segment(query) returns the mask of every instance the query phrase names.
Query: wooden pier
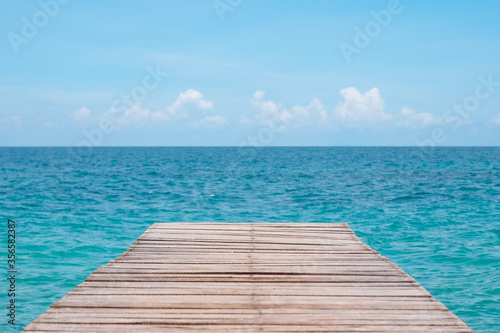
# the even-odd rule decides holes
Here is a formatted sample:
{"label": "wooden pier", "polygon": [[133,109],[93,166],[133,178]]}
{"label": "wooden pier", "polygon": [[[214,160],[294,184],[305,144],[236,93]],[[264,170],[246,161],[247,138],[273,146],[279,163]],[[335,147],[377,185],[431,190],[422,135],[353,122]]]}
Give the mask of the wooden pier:
{"label": "wooden pier", "polygon": [[28,326],[25,332],[328,332],[472,332],[467,326],[400,268],[362,242],[346,224],[303,223],[163,223],[153,225],[121,256],[98,269],[79,285]]}

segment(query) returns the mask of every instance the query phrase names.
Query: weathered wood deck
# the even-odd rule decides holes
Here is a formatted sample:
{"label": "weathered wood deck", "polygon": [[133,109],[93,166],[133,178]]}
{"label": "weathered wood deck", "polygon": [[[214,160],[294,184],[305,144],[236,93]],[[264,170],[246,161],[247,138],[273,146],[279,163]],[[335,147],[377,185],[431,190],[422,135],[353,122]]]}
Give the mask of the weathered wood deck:
{"label": "weathered wood deck", "polygon": [[26,332],[193,332],[472,332],[468,327],[401,269],[360,241],[346,224],[246,223],[167,223],[153,225],[121,256],[100,268],[27,327]]}

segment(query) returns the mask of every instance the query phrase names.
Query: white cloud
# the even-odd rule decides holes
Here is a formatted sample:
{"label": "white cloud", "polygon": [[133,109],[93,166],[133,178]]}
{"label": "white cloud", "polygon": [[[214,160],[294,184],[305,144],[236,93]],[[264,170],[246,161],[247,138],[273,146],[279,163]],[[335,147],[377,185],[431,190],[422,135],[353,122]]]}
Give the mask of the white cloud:
{"label": "white cloud", "polygon": [[183,113],[191,107],[193,107],[204,111],[213,109],[213,102],[205,100],[203,95],[198,91],[190,89],[185,92],[180,94],[174,103],[170,107],[166,108],[169,113],[174,115],[179,113]]}
{"label": "white cloud", "polygon": [[401,112],[402,119],[398,124],[402,126],[415,127],[419,127],[423,128],[432,125],[437,125],[441,123],[443,118],[437,117],[430,113],[418,113],[411,109],[406,107],[402,107]]}
{"label": "white cloud", "polygon": [[371,123],[388,121],[392,119],[392,115],[384,112],[385,106],[385,102],[381,97],[378,88],[373,88],[363,94],[354,87],[348,87],[340,91],[340,93],[343,97],[344,101],[340,102],[334,110],[335,116],[343,123],[349,125],[364,123]]}
{"label": "white cloud", "polygon": [[309,106],[310,109],[314,109],[318,112],[320,119],[322,123],[326,123],[328,119],[328,113],[320,100],[316,98],[314,98],[311,102]]}
{"label": "white cloud", "polygon": [[[442,123],[442,117],[437,117],[430,113],[425,112],[418,113],[407,107],[403,107],[400,114],[393,115],[385,111],[386,106],[384,100],[381,96],[378,88],[373,88],[363,94],[354,87],[348,87],[339,91],[344,100],[339,102],[332,112],[328,112],[320,100],[315,98],[306,106],[297,106],[287,109],[283,105],[264,100],[264,91],[256,91],[250,102],[259,110],[255,117],[260,122],[262,126],[268,126],[273,119],[280,120],[288,126],[291,124],[295,126],[308,126],[338,128],[338,124],[348,128],[360,126],[366,127],[381,123],[391,126],[421,128]],[[248,123],[251,121],[245,113],[241,119],[241,123]]]}
{"label": "white cloud", "polygon": [[145,125],[151,121],[151,112],[147,109],[143,108],[140,102],[130,108],[126,110],[122,113],[115,109],[111,109],[107,111],[107,112],[100,116],[101,120],[103,118],[111,119],[117,127],[133,126],[138,127]]}
{"label": "white cloud", "polygon": [[[319,117],[323,117],[326,112],[320,100],[314,99],[306,106],[294,106],[290,108],[286,108],[281,104],[277,104],[271,101],[266,101],[263,99],[265,92],[263,91],[256,91],[251,100],[250,99],[252,105],[257,108],[258,112],[255,116],[262,126],[270,126],[275,121],[281,122],[287,126],[297,126],[306,125],[312,118]],[[247,123],[249,122],[248,116],[244,115],[243,121]]]}
{"label": "white cloud", "polygon": [[112,123],[114,128],[137,127],[143,126],[149,122],[151,113],[149,110],[142,108],[142,104],[139,102],[133,106],[123,111],[116,109],[110,109],[96,117],[90,117],[91,121],[84,119],[88,123],[92,122],[93,125],[96,126],[103,121]]}
{"label": "white cloud", "polygon": [[493,123],[497,125],[500,125],[500,114],[498,114],[497,117],[492,120],[492,124]]}
{"label": "white cloud", "polygon": [[70,114],[69,118],[75,122],[79,122],[78,123],[89,119],[91,115],[91,111],[88,109],[84,107],[83,107]]}
{"label": "white cloud", "polygon": [[260,112],[256,116],[259,120],[263,126],[267,126],[273,117],[278,117],[281,115],[283,107],[281,104],[276,104],[270,101],[263,101],[263,97],[265,93],[264,91],[255,91],[254,95],[250,101],[253,106],[257,108]]}
{"label": "white cloud", "polygon": [[213,102],[205,100],[203,95],[198,91],[190,89],[185,92],[181,93],[177,98],[171,105],[167,107],[165,111],[159,111],[152,114],[152,118],[157,121],[166,120],[173,117],[184,118],[188,117],[190,113],[201,111],[204,113],[209,110],[212,110],[214,106]]}
{"label": "white cloud", "polygon": [[37,121],[41,126],[46,127],[56,127],[70,125],[75,125],[80,127],[84,127],[92,123],[96,122],[97,117],[93,117],[91,111],[85,107],[83,107],[73,112],[65,119],[61,122],[49,122],[43,119],[38,119]]}
{"label": "white cloud", "polygon": [[225,123],[226,122],[226,118],[222,116],[218,115],[214,115],[216,116],[206,116],[202,119],[198,121],[193,122],[189,125],[192,127],[199,128],[197,127],[206,126],[221,125]]}
{"label": "white cloud", "polygon": [[72,122],[79,125],[85,125],[91,122],[97,124],[104,119],[112,121],[116,128],[152,126],[156,124],[175,122],[180,127],[188,125],[195,128],[207,125],[220,125],[225,123],[226,119],[219,115],[206,115],[208,111],[212,110],[214,106],[213,102],[206,100],[201,92],[191,89],[181,93],[174,102],[163,110],[154,112],[144,108],[140,102],[127,109],[110,109],[96,117],[92,117],[91,111],[86,108],[82,108],[72,113],[69,117]]}

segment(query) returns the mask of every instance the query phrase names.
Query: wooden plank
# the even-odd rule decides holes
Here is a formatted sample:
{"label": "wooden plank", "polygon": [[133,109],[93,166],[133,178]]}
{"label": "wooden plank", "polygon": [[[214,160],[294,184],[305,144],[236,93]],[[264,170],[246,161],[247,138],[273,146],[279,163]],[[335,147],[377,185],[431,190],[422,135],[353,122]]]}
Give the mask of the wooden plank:
{"label": "wooden plank", "polygon": [[98,322],[117,324],[137,324],[142,322],[145,318],[149,324],[223,324],[247,324],[251,322],[262,325],[306,325],[312,322],[319,322],[323,325],[354,325],[362,323],[374,325],[429,325],[435,323],[436,319],[440,321],[441,326],[460,325],[459,319],[445,317],[445,316],[425,318],[418,316],[414,316],[383,318],[370,317],[352,318],[343,318],[333,317],[325,314],[321,315],[313,314],[303,314],[299,316],[286,317],[273,315],[263,315],[258,313],[250,314],[223,314],[201,315],[196,313],[186,314],[165,314],[159,315],[130,314],[126,316],[112,316],[92,313],[78,314],[73,314],[62,319],[59,313],[46,313],[39,318],[39,323],[57,323],[90,324]]}
{"label": "wooden plank", "polygon": [[400,268],[363,243],[349,228],[347,224],[310,223],[167,223],[153,225],[121,256],[94,271],[84,282],[69,293],[27,327],[25,332],[227,332],[457,332],[472,332],[469,328]]}
{"label": "wooden plank", "polygon": [[260,275],[245,274],[247,275],[221,274],[201,275],[199,274],[93,274],[85,281],[128,281],[132,282],[137,281],[163,282],[165,281],[180,282],[184,281],[195,282],[264,282],[282,283],[285,278],[288,282],[301,283],[333,282],[340,283],[360,282],[373,283],[395,282],[399,283],[406,282],[415,282],[408,278],[403,276],[380,276],[364,275],[360,276],[352,275],[319,275],[315,274],[305,275],[276,274]]}
{"label": "wooden plank", "polygon": [[400,332],[471,332],[471,330],[463,326],[436,326],[430,325],[424,327],[420,325],[413,326],[407,325],[408,326],[395,325],[391,326],[375,325],[351,325],[321,326],[317,324],[299,325],[255,325],[251,324],[243,325],[194,325],[190,324],[186,325],[148,325],[141,323],[135,325],[125,324],[108,324],[104,325],[96,324],[56,324],[34,323],[28,327],[25,332],[94,332],[98,333],[103,332],[114,332],[133,333],[142,332],[146,333],[167,332]]}
{"label": "wooden plank", "polygon": [[118,263],[114,265],[102,267],[93,272],[96,274],[110,274],[114,273],[139,274],[192,274],[201,273],[210,274],[214,273],[233,274],[246,274],[250,273],[255,274],[320,274],[343,275],[379,275],[398,276],[402,274],[387,267],[375,266],[316,266],[312,267],[304,266],[277,266],[243,265],[233,266],[225,264],[205,264],[185,266],[180,264],[178,268],[165,266],[157,267],[134,265],[126,264],[122,265]]}
{"label": "wooden plank", "polygon": [[182,288],[176,287],[148,288],[145,292],[144,288],[111,288],[77,287],[67,295],[143,295],[146,291],[148,295],[269,295],[273,296],[284,295],[315,296],[387,296],[393,297],[408,296],[431,297],[431,295],[415,288],[371,288],[367,290],[348,288],[326,288],[294,287],[283,288],[277,287],[260,287],[253,289],[239,287],[207,288],[201,285],[197,287],[185,286]]}
{"label": "wooden plank", "polygon": [[[327,267],[333,269],[341,269],[346,267],[358,270],[366,270],[368,271],[384,269],[389,270],[393,268],[393,265],[385,261],[377,262],[368,261],[366,262],[346,261],[332,262],[317,262],[313,265],[309,265],[305,262],[281,262],[277,264],[270,261],[266,262],[259,261],[251,265],[253,268],[257,270],[261,268],[264,269],[271,267],[275,267],[284,268],[293,267],[309,268],[313,270],[318,267],[324,268]],[[144,261],[116,260],[111,263],[101,267],[106,267],[138,269],[165,269],[172,268],[172,264],[167,264],[160,260],[156,261]],[[221,266],[225,267],[229,265],[236,267],[248,267],[249,264],[239,261],[220,261],[187,263],[183,261],[175,261],[175,267],[181,269],[191,269],[195,268],[200,269],[208,269],[212,267],[216,267]]]}
{"label": "wooden plank", "polygon": [[212,282],[181,282],[167,281],[155,282],[149,281],[127,282],[111,281],[113,282],[99,281],[85,281],[77,287],[112,288],[140,288],[144,289],[153,288],[184,288],[197,287],[211,289],[223,289],[232,287],[245,288],[258,288],[262,287],[273,288],[298,288],[302,289],[307,288],[320,288],[326,290],[337,288],[350,288],[355,290],[364,288],[375,289],[407,288],[427,291],[415,282],[409,280],[402,283],[396,283],[383,281],[379,282],[346,282],[338,283],[334,282],[326,283],[318,283],[310,282],[299,284],[288,281],[285,282],[281,281],[280,284],[261,282],[222,282],[218,281]]}
{"label": "wooden plank", "polygon": [[322,315],[331,315],[345,317],[379,317],[383,314],[386,313],[392,317],[396,316],[410,316],[431,317],[435,315],[439,317],[449,317],[448,311],[418,310],[406,310],[402,309],[393,311],[389,311],[377,309],[360,310],[356,309],[338,309],[334,310],[326,309],[311,309],[307,308],[301,309],[272,308],[264,309],[251,308],[239,309],[186,309],[172,308],[154,309],[126,308],[122,309],[118,312],[112,308],[100,308],[98,313],[92,308],[51,308],[46,313],[66,313],[75,314],[90,313],[94,314],[115,316],[142,315],[170,315],[175,314],[179,315],[186,314],[199,314],[203,315],[220,314],[229,314],[233,315],[244,314],[264,314],[268,315],[285,314],[289,315],[306,314],[311,315],[315,314]]}

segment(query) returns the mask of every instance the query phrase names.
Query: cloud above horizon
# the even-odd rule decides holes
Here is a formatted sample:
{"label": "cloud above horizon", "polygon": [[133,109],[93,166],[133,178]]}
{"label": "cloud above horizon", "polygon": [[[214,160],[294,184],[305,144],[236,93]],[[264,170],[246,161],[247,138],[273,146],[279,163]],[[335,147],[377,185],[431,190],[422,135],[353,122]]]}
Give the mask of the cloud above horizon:
{"label": "cloud above horizon", "polygon": [[[264,96],[265,92],[258,90],[254,94],[250,101],[251,103],[257,111],[255,117],[261,126],[270,126],[273,122],[278,121],[285,125],[287,127],[296,127],[310,125],[319,117],[326,117],[326,110],[319,99],[315,98],[306,106],[297,105],[287,109],[283,104],[264,100]],[[251,122],[246,113],[242,115],[241,122],[246,123]]]}
{"label": "cloud above horizon", "polygon": [[177,98],[171,105],[167,107],[165,111],[158,111],[153,114],[153,120],[167,120],[171,118],[186,118],[193,113],[201,112],[205,114],[208,110],[212,110],[214,106],[213,102],[205,100],[202,93],[193,89],[190,89],[180,94]]}
{"label": "cloud above horizon", "polygon": [[441,124],[443,120],[442,117],[437,117],[430,113],[422,112],[424,113],[418,113],[411,109],[407,107],[403,107],[401,110],[402,119],[399,123],[399,125],[409,127],[424,128],[428,126]]}
{"label": "cloud above horizon", "polygon": [[[265,98],[265,92],[257,89],[249,101],[254,111],[245,111],[234,117],[241,126],[250,126],[273,127],[277,130],[307,128],[339,131],[344,130],[365,128],[396,128],[423,129],[430,126],[443,125],[443,117],[434,115],[428,112],[417,112],[411,108],[403,106],[398,113],[391,113],[386,110],[386,104],[378,88],[374,87],[365,92],[361,92],[355,87],[349,87],[339,90],[341,100],[329,111],[320,99],[314,98],[307,104],[288,107],[282,103],[273,101]],[[139,102],[128,108],[120,110],[116,109],[110,109],[95,117],[90,110],[85,107],[80,108],[68,116],[64,123],[85,127],[106,120],[111,120],[116,129],[135,128],[159,126],[174,126],[179,129],[185,129],[216,128],[231,123],[228,118],[214,111],[215,107],[213,102],[205,98],[201,92],[193,89],[189,89],[180,93],[174,101],[162,110],[152,111],[145,107]],[[500,125],[500,115],[491,122]]]}
{"label": "cloud above horizon", "polygon": [[337,119],[345,125],[349,127],[359,125],[365,123],[385,122],[391,120],[393,116],[385,112],[385,102],[380,95],[379,89],[375,87],[363,94],[354,87],[349,87],[339,91],[344,100],[337,105],[334,110],[334,114]]}
{"label": "cloud above horizon", "polygon": [[[82,126],[86,126],[90,123],[98,123],[99,121],[110,120],[116,129],[122,129],[128,127],[135,127],[135,128],[176,122],[176,125],[198,128],[207,125],[221,125],[226,122],[226,118],[220,115],[208,115],[206,114],[214,108],[214,103],[205,99],[202,93],[193,89],[180,93],[174,102],[163,110],[155,111],[154,112],[144,107],[141,102],[137,102],[132,106],[124,110],[112,108],[93,118],[91,111],[83,107],[74,112],[68,117],[72,123]],[[183,118],[186,121],[182,122]]]}
{"label": "cloud above horizon", "polygon": [[252,118],[247,112],[243,113],[240,118],[240,123],[247,124],[258,123],[262,126],[268,126],[274,120],[278,120],[290,127],[313,127],[334,128],[338,130],[342,128],[367,127],[377,124],[383,124],[389,127],[399,127],[422,128],[443,123],[441,118],[427,112],[419,113],[408,107],[402,107],[399,114],[391,114],[386,111],[386,104],[380,93],[379,89],[375,87],[363,93],[354,87],[348,87],[339,92],[343,99],[331,111],[327,110],[321,100],[315,98],[306,106],[297,105],[289,108],[280,103],[264,99],[265,92],[257,89],[250,101],[252,105],[257,111]]}

